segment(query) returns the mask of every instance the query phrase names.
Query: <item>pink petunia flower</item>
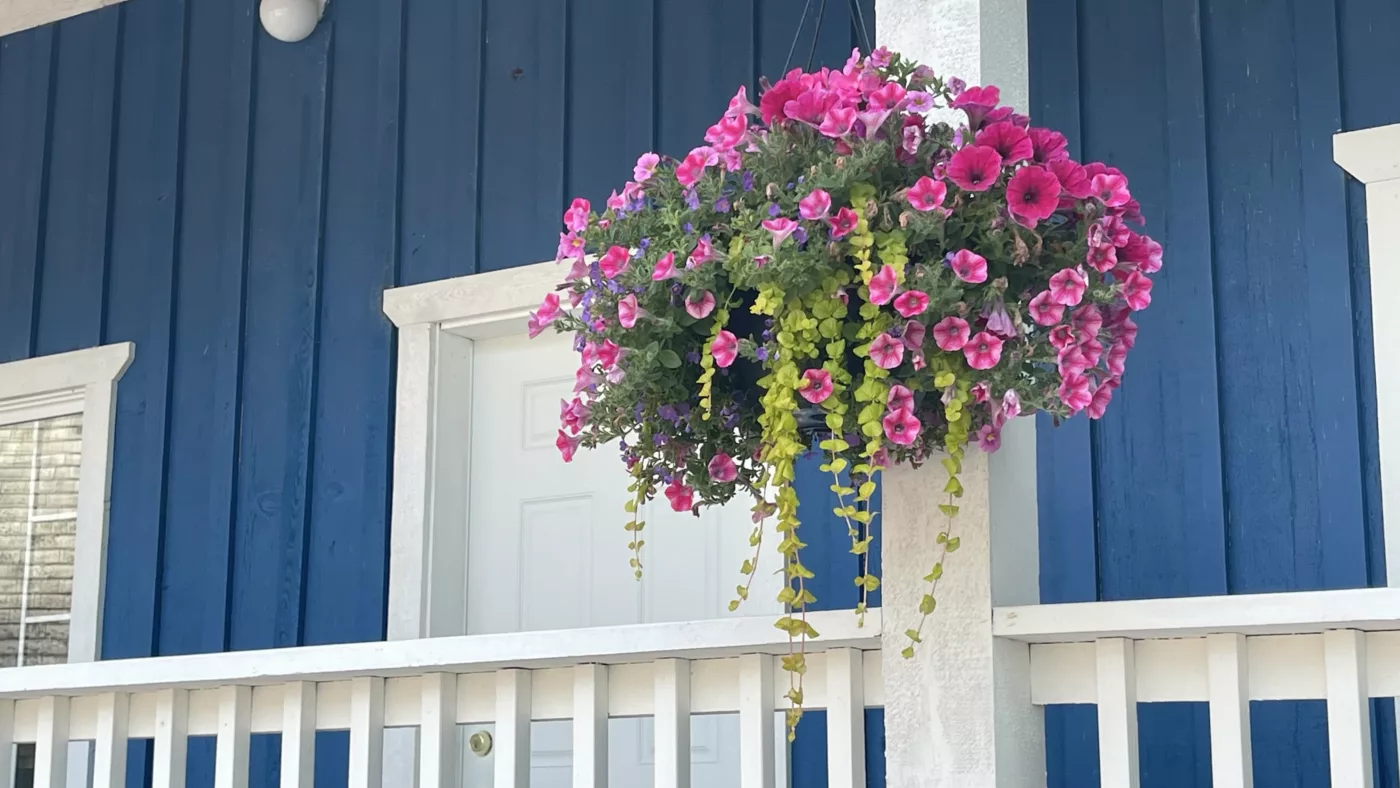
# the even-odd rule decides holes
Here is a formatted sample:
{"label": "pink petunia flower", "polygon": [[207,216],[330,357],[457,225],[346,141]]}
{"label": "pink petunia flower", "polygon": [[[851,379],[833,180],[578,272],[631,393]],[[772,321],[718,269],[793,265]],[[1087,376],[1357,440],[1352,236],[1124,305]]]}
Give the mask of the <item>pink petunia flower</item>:
{"label": "pink petunia flower", "polygon": [[1052,161],[1048,166],[1055,175],[1065,193],[1076,199],[1084,199],[1093,194],[1093,189],[1086,170],[1083,166],[1067,158]]}
{"label": "pink petunia flower", "polygon": [[893,305],[895,309],[902,317],[911,318],[924,312],[928,307],[930,300],[928,295],[921,291],[911,290],[903,293],[894,299]]}
{"label": "pink petunia flower", "polygon": [[1086,262],[1098,272],[1104,273],[1114,268],[1118,263],[1117,248],[1110,243],[1091,245],[1086,253]]}
{"label": "pink petunia flower", "polygon": [[689,269],[695,268],[715,258],[711,241],[708,235],[703,235],[697,242],[695,247],[688,257],[686,267]]}
{"label": "pink petunia flower", "polygon": [[887,396],[886,405],[888,411],[893,412],[903,410],[907,410],[912,412],[914,402],[912,390],[900,384],[896,384],[891,387]]}
{"label": "pink petunia flower", "polygon": [[1049,341],[1056,349],[1063,350],[1078,343],[1078,336],[1076,331],[1071,325],[1059,325],[1050,331],[1048,338]]}
{"label": "pink petunia flower", "polygon": [[1091,193],[1108,207],[1120,207],[1126,205],[1131,199],[1126,178],[1122,175],[1108,174],[1102,174],[1093,176],[1091,183]]}
{"label": "pink petunia flower", "polygon": [[905,196],[911,206],[920,211],[929,211],[942,205],[946,198],[947,188],[945,183],[933,179],[927,176],[919,177],[915,185],[907,190]]}
{"label": "pink petunia flower", "polygon": [[636,322],[642,311],[639,307],[636,295],[630,293],[618,301],[618,321],[625,328],[629,329],[635,326]]}
{"label": "pink petunia flower", "polygon": [[702,177],[707,166],[709,157],[700,148],[688,154],[685,158],[676,168],[675,172],[678,182],[685,187],[689,187],[695,184]]}
{"label": "pink petunia flower", "polygon": [[589,415],[589,406],[576,396],[570,401],[560,399],[561,423],[571,434],[576,435],[580,433]]}
{"label": "pink petunia flower", "polygon": [[1035,127],[1029,129],[1028,133],[1033,145],[1033,161],[1042,165],[1068,158],[1068,143],[1066,137],[1061,133],[1052,129]]}
{"label": "pink petunia flower", "polygon": [[1098,307],[1093,305],[1087,305],[1075,310],[1071,315],[1070,324],[1088,339],[1096,338],[1104,323],[1102,314]]}
{"label": "pink petunia flower", "polygon": [[[910,320],[905,323],[900,339],[909,350],[917,352],[921,350],[926,334],[926,327],[921,323],[915,320]],[[916,369],[919,368],[916,364]]]}
{"label": "pink petunia flower", "polygon": [[846,236],[858,226],[859,217],[857,213],[849,207],[843,206],[837,211],[836,215],[826,220],[831,227],[830,234],[832,238],[840,238]]}
{"label": "pink petunia flower", "polygon": [[556,262],[571,258],[578,258],[584,255],[586,245],[583,237],[575,233],[561,233],[557,251]]}
{"label": "pink petunia flower", "polygon": [[583,364],[576,372],[575,384],[573,388],[574,393],[582,392],[599,383],[601,379],[589,366]]}
{"label": "pink petunia flower", "polygon": [[989,124],[976,133],[975,140],[977,145],[990,147],[998,152],[1005,165],[1014,164],[1032,157],[1035,148],[1027,131],[1007,121]]}
{"label": "pink petunia flower", "polygon": [[830,373],[823,369],[815,368],[804,371],[802,378],[804,382],[803,387],[798,390],[799,394],[810,403],[817,404],[823,402],[833,393],[834,387]]}
{"label": "pink petunia flower", "polygon": [[712,145],[716,151],[723,152],[732,150],[742,143],[748,131],[747,121],[745,117],[741,116],[732,117],[726,116],[707,130],[704,139]]}
{"label": "pink petunia flower", "polygon": [[1033,321],[1042,326],[1052,326],[1058,324],[1063,317],[1065,306],[1054,301],[1052,293],[1048,291],[1044,291],[1032,298],[1028,305],[1028,310]]}
{"label": "pink petunia flower", "polygon": [[1093,394],[1090,387],[1090,382],[1086,375],[1078,374],[1071,374],[1063,376],[1058,392],[1059,399],[1073,412],[1081,411],[1091,403]]}
{"label": "pink petunia flower", "polygon": [[962,349],[967,362],[973,369],[984,370],[990,369],[996,366],[1000,359],[1003,347],[1003,341],[995,335],[987,331],[983,331],[972,337]]}
{"label": "pink petunia flower", "polygon": [[952,156],[947,166],[947,176],[962,189],[971,192],[979,192],[989,190],[999,179],[1002,163],[1002,157],[993,148],[977,145],[967,145]]}
{"label": "pink petunia flower", "polygon": [[625,204],[625,199],[614,190],[606,201],[607,208],[615,212],[621,210]]}
{"label": "pink petunia flower", "polygon": [[559,429],[556,441],[556,446],[560,452],[565,462],[571,462],[581,441],[581,436],[570,436],[563,429]]}
{"label": "pink petunia flower", "polygon": [[685,309],[689,315],[697,319],[703,319],[712,313],[716,305],[716,298],[710,291],[703,291],[697,301],[694,293],[688,294],[685,299]]}
{"label": "pink petunia flower", "polygon": [[658,260],[652,274],[653,281],[659,281],[676,278],[680,275],[675,268],[675,253],[669,251]]}
{"label": "pink petunia flower", "polygon": [[604,369],[611,369],[616,367],[622,353],[621,348],[611,340],[605,340],[602,345],[596,347],[596,359],[602,365]]}
{"label": "pink petunia flower", "polygon": [[1102,418],[1113,395],[1113,386],[1104,383],[1095,388],[1091,400],[1084,410],[1090,419],[1098,419]]}
{"label": "pink petunia flower", "polygon": [[891,81],[885,83],[871,93],[868,99],[868,107],[892,110],[898,108],[907,95],[904,87],[896,82]]}
{"label": "pink petunia flower", "polygon": [[772,255],[762,254],[764,255],[757,255],[753,257],[753,261],[756,267],[761,268],[771,262],[773,258]]}
{"label": "pink petunia flower", "polygon": [[832,202],[829,193],[822,189],[816,189],[799,202],[799,215],[806,220],[820,220],[826,218],[830,210]]}
{"label": "pink petunia flower", "polygon": [[902,342],[887,332],[881,334],[874,339],[869,346],[869,356],[879,368],[892,369],[900,365],[903,359],[905,348]]}
{"label": "pink petunia flower", "polygon": [[581,232],[587,228],[591,207],[588,200],[581,198],[575,198],[572,202],[570,207],[564,214],[563,220],[566,227],[572,232]]}
{"label": "pink petunia flower", "polygon": [[1138,311],[1145,309],[1151,302],[1151,293],[1152,283],[1149,278],[1138,272],[1132,272],[1122,281],[1122,295],[1131,310]]}
{"label": "pink petunia flower", "polygon": [[838,139],[848,136],[851,132],[857,117],[857,111],[854,107],[844,106],[833,106],[828,110],[826,115],[818,127],[818,131],[823,135],[829,138]]}
{"label": "pink petunia flower", "polygon": [[952,101],[952,108],[964,110],[969,118],[969,127],[975,130],[980,127],[987,114],[999,105],[1000,99],[999,89],[995,86],[977,87],[967,87]]}
{"label": "pink petunia flower", "polygon": [[926,114],[933,111],[936,107],[933,95],[924,91],[909,91],[906,95],[907,101],[906,108],[913,113]]}
{"label": "pink petunia flower", "polygon": [[1028,221],[1028,226],[1033,228],[1038,221],[1046,219],[1053,215],[1058,207],[1061,188],[1059,182],[1053,173],[1041,166],[1028,166],[1017,170],[1008,183],[1007,191],[1009,210],[1020,219]]}
{"label": "pink petunia flower", "polygon": [[736,94],[730,101],[726,113],[726,117],[741,117],[758,113],[760,109],[747,99],[747,91],[746,86],[741,85]]}
{"label": "pink petunia flower", "polygon": [[1083,374],[1092,366],[1080,345],[1071,345],[1058,352],[1057,361],[1058,370],[1062,376],[1073,374]]}
{"label": "pink petunia flower", "polygon": [[653,176],[660,161],[659,155],[652,152],[641,154],[634,167],[634,180],[640,184],[648,180]]}
{"label": "pink petunia flower", "polygon": [[715,455],[707,465],[708,474],[711,480],[720,483],[729,483],[735,481],[738,474],[738,470],[733,458],[721,451]]}
{"label": "pink petunia flower", "polygon": [[693,507],[693,496],[694,492],[692,488],[683,484],[680,479],[676,478],[666,487],[664,493],[671,505],[673,511],[680,512],[690,511]]}
{"label": "pink petunia flower", "polygon": [[967,249],[962,249],[955,253],[950,263],[953,272],[963,281],[974,284],[984,283],[988,277],[987,262],[984,257]]}
{"label": "pink petunia flower", "polygon": [[1125,371],[1125,365],[1128,349],[1122,342],[1115,342],[1109,349],[1105,362],[1105,367],[1111,375],[1121,377]]}
{"label": "pink petunia flower", "polygon": [[937,323],[933,328],[935,343],[941,350],[948,352],[955,352],[963,349],[971,335],[970,327],[967,321],[957,316],[948,316]]}
{"label": "pink petunia flower", "polygon": [[1049,290],[1052,300],[1059,304],[1067,306],[1075,306],[1080,303],[1087,289],[1086,278],[1082,272],[1073,268],[1065,268],[1052,276],[1049,281]]}
{"label": "pink petunia flower", "polygon": [[732,365],[737,357],[738,345],[736,336],[727,330],[721,330],[711,344],[711,353],[717,366],[721,368],[726,368]]}
{"label": "pink petunia flower", "polygon": [[1003,395],[1001,406],[1001,411],[1006,418],[1014,418],[1020,415],[1021,411],[1021,405],[1019,396],[1015,389],[1010,389]]}
{"label": "pink petunia flower", "polygon": [[925,133],[923,128],[916,115],[909,115],[902,130],[900,150],[911,159],[917,152],[924,139]]}
{"label": "pink petunia flower", "polygon": [[773,235],[773,247],[775,251],[781,246],[783,242],[799,228],[799,223],[787,217],[778,217],[762,221],[762,227]]}
{"label": "pink petunia flower", "polygon": [[529,338],[534,338],[543,332],[544,328],[553,323],[560,314],[560,298],[558,292],[547,294],[538,310],[530,313],[527,322],[527,330]]}
{"label": "pink petunia flower", "polygon": [[1001,438],[1000,431],[992,425],[988,424],[980,428],[976,434],[976,438],[979,448],[986,453],[992,453],[998,450],[1002,444],[1000,442]]}
{"label": "pink petunia flower", "polygon": [[910,410],[896,410],[888,413],[882,420],[882,424],[885,435],[892,442],[898,445],[912,445],[921,431],[922,426],[918,418]]}
{"label": "pink petunia flower", "polygon": [[889,265],[883,265],[879,271],[872,276],[869,286],[870,302],[877,305],[884,305],[889,303],[892,299],[897,286],[897,277],[895,269]]}
{"label": "pink petunia flower", "polygon": [[614,279],[620,274],[627,270],[630,265],[630,255],[627,249],[621,246],[614,245],[609,248],[603,257],[599,259],[599,267],[603,275],[609,279]]}

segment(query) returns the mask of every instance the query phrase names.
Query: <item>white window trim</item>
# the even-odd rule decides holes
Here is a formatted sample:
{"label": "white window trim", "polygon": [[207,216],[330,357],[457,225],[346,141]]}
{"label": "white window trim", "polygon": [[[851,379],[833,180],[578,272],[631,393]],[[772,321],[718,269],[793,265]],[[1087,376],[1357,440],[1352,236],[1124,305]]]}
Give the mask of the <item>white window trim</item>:
{"label": "white window trim", "polygon": [[[466,441],[445,448],[434,441],[437,434],[450,434],[469,441],[472,351],[474,341],[525,333],[528,313],[562,280],[564,270],[551,262],[386,290],[383,311],[399,329],[390,561],[388,639],[393,640],[466,634],[466,580],[464,570],[468,489],[459,481],[468,475]],[[439,486],[437,478],[454,480]]]}
{"label": "white window trim", "polygon": [[3,0],[0,4],[0,37],[21,31],[49,24],[125,1],[123,0]]}
{"label": "white window trim", "polygon": [[114,431],[116,383],[134,359],[133,343],[122,343],[0,364],[0,426],[70,415],[82,416],[82,431],[76,521],[74,568],[68,652],[68,662],[88,662],[98,660],[100,652],[112,452]]}

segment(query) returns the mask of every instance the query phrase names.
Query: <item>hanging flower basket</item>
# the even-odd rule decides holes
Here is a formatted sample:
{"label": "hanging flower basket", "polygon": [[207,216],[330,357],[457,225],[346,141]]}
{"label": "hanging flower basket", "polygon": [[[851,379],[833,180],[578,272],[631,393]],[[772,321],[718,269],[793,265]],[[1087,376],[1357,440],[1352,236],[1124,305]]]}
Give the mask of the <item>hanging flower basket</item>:
{"label": "hanging flower basket", "polygon": [[[792,71],[751,105],[742,87],[699,146],[678,162],[650,152],[639,157],[630,180],[600,213],[578,198],[565,214],[559,250],[564,282],[529,319],[531,337],[551,324],[572,335],[581,359],[573,401],[564,403],[557,443],[566,461],[581,447],[617,444],[632,478],[628,523],[633,569],[642,576],[644,523],[635,518],[643,503],[662,494],[677,512],[752,498],[755,524],[774,516],[787,579],[779,598],[791,611],[776,623],[799,643],[817,635],[802,617],[814,597],[804,585],[813,575],[802,563],[794,462],[813,447],[820,452],[855,554],[867,555],[878,515],[869,507],[881,469],[938,458],[947,472],[943,553],[955,551],[961,461],[969,444],[994,452],[1007,419],[1037,413],[1101,416],[1120,381],[1137,329],[1130,314],[1147,306],[1162,247],[1129,226],[1143,222],[1124,175],[1110,166],[1073,162],[1064,136],[1000,105],[997,87],[972,87],[879,49],[864,59],[856,51],[842,70]],[[803,654],[799,646],[783,663],[793,676],[791,724],[800,716]],[[945,555],[931,555],[924,617],[933,611]],[[747,596],[757,561],[749,560],[731,609]],[[863,594],[879,586],[867,568],[855,581]],[[755,527],[750,541],[761,550],[762,527]]]}

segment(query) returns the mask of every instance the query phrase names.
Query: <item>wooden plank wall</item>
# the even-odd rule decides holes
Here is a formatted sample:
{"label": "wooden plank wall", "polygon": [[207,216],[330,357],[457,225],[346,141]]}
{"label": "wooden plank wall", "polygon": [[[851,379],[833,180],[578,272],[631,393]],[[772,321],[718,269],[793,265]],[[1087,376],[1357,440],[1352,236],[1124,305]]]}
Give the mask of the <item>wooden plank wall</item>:
{"label": "wooden plank wall", "polygon": [[[680,155],[696,144],[738,86],[781,70],[806,0],[723,0],[714,10],[685,0],[336,0],[315,35],[298,45],[276,43],[259,28],[254,0],[138,0],[0,39],[0,362],[131,339],[137,358],[119,386],[104,658],[382,639],[385,632],[394,337],[378,306],[384,288],[550,259],[565,199],[581,193],[599,203],[626,179],[638,153],[653,148]],[[847,3],[831,0],[814,47],[815,2],[794,61],[840,65],[857,40]],[[322,733],[317,761],[321,784],[344,784],[346,738]],[[823,603],[840,606],[850,585],[843,527],[832,529],[833,590]],[[191,785],[211,782],[213,741],[193,741],[190,748]],[[252,772],[265,785],[277,774],[277,742],[254,742]],[[813,719],[798,748],[824,746],[824,733]],[[873,34],[874,0],[861,0]],[[132,757],[135,781],[146,759]]]}
{"label": "wooden plank wall", "polygon": [[[1039,0],[1030,4],[1032,115],[1067,132],[1081,156],[1122,166],[1167,257],[1123,385],[1105,420],[1042,430],[1040,493],[1044,597],[1047,602],[1366,586],[1383,583],[1363,193],[1331,162],[1332,133],[1400,121],[1400,52],[1392,44],[1400,28],[1400,3],[1390,0]],[[1321,703],[1267,703],[1252,706],[1256,784],[1274,786],[1327,786],[1326,718]],[[1208,724],[1204,703],[1144,706],[1141,715],[1142,786],[1209,786]],[[1063,708],[1049,713],[1052,786],[1097,784],[1093,709]],[[1377,717],[1378,785],[1396,786],[1394,718],[1387,702]]]}

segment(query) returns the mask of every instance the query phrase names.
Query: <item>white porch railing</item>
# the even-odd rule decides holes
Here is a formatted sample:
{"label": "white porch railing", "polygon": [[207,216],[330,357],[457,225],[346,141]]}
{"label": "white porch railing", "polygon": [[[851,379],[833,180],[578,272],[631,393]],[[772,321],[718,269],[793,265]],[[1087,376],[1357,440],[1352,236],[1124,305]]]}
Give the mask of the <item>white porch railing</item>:
{"label": "white porch railing", "polygon": [[[495,723],[494,784],[502,788],[529,785],[531,720],[573,720],[573,785],[583,787],[607,786],[608,718],[655,716],[655,786],[689,786],[691,714],[739,713],[741,787],[772,788],[775,784],[775,710],[782,708],[787,683],[774,661],[790,647],[768,616],[710,621],[341,645],[46,666],[0,670],[0,775],[10,772],[11,742],[36,742],[36,787],[64,787],[68,741],[96,741],[94,787],[124,786],[128,738],[154,739],[155,788],[183,787],[188,736],[217,736],[216,787],[247,786],[250,733],[282,733],[282,788],[307,788],[312,785],[315,730],[349,730],[351,788],[381,786],[385,727],[419,727],[419,785],[457,788],[457,724]],[[827,710],[830,785],[845,788],[864,785],[863,709],[882,704],[879,612],[874,610],[860,629],[850,611],[808,615],[823,637],[809,646],[805,708]]]}

